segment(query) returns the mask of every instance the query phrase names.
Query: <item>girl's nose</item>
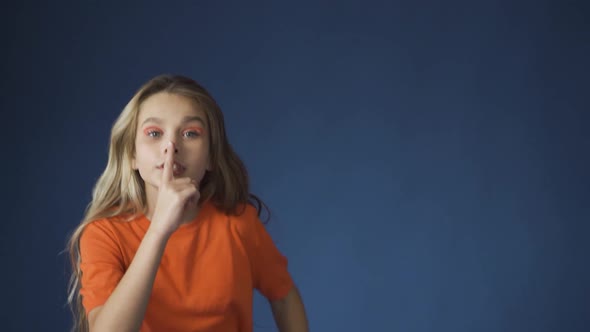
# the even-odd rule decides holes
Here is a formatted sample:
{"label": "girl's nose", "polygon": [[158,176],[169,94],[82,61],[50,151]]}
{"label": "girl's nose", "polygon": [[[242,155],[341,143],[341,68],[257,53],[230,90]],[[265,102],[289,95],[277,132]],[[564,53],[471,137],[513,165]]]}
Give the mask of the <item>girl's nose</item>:
{"label": "girl's nose", "polygon": [[[178,148],[176,144],[174,142],[170,141],[171,145],[171,147],[176,155],[177,152],[178,154]],[[169,147],[170,146],[166,143],[164,146],[164,153],[165,153],[169,152],[167,151]]]}

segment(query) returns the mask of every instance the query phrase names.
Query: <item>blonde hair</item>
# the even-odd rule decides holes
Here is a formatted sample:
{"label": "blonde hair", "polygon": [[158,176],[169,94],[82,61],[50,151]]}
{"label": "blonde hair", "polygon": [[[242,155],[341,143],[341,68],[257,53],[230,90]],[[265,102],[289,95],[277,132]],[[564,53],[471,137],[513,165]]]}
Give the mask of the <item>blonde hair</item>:
{"label": "blonde hair", "polygon": [[227,214],[240,214],[247,203],[256,205],[259,217],[263,206],[268,212],[266,205],[257,197],[249,192],[249,182],[246,168],[229,143],[225,131],[223,115],[219,106],[206,89],[190,78],[177,75],[160,75],[150,80],[141,87],[131,99],[116,120],[111,130],[108,161],[105,169],[95,185],[92,194],[92,200],[86,209],[83,219],[70,236],[66,250],[69,252],[72,271],[68,287],[68,303],[74,317],[73,331],[88,331],[88,324],[80,293],[80,283],[81,277],[79,240],[86,225],[95,220],[115,216],[127,216],[129,220],[141,213],[147,213],[145,186],[138,172],[133,170],[131,162],[135,152],[135,138],[140,107],[147,98],[160,92],[168,92],[186,97],[197,103],[205,111],[209,135],[209,155],[211,163],[211,170],[206,172],[200,184],[200,203],[209,200],[221,211]]}

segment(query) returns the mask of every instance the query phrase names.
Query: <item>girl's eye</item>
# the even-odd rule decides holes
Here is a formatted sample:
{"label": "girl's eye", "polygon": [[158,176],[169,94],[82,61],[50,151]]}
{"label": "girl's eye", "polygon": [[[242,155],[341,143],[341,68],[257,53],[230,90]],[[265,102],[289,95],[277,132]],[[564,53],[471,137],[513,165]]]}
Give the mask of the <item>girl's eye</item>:
{"label": "girl's eye", "polygon": [[146,135],[150,137],[159,137],[161,134],[162,133],[156,130],[150,130],[146,132]]}
{"label": "girl's eye", "polygon": [[186,128],[182,133],[183,137],[188,138],[195,138],[200,136],[202,132],[202,129],[198,127],[189,127],[191,128]]}
{"label": "girl's eye", "polygon": [[144,134],[149,137],[154,138],[160,137],[162,134],[161,130],[155,127],[150,127],[145,129],[144,130]]}
{"label": "girl's eye", "polygon": [[183,136],[188,138],[192,138],[197,137],[200,135],[198,131],[194,130],[188,130],[184,132],[183,131]]}

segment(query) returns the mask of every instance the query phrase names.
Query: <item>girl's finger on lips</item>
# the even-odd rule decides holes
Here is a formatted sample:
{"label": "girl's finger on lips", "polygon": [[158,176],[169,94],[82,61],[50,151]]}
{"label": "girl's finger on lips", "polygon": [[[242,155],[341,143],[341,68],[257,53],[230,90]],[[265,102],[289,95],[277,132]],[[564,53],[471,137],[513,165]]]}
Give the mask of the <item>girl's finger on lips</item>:
{"label": "girl's finger on lips", "polygon": [[174,144],[172,142],[168,142],[166,147],[165,158],[162,177],[163,177],[164,181],[168,182],[174,180],[173,169]]}

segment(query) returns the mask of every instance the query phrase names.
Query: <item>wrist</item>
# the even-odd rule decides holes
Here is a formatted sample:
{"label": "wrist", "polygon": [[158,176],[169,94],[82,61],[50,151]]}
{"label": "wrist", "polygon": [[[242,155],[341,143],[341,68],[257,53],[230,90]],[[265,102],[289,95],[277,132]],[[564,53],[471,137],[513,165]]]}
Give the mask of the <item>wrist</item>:
{"label": "wrist", "polygon": [[145,235],[146,238],[149,238],[158,241],[162,241],[167,242],[172,233],[172,231],[171,231],[160,229],[153,223],[151,223]]}

